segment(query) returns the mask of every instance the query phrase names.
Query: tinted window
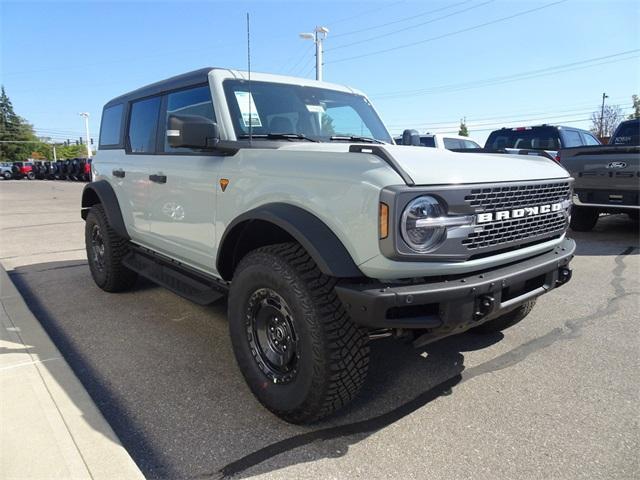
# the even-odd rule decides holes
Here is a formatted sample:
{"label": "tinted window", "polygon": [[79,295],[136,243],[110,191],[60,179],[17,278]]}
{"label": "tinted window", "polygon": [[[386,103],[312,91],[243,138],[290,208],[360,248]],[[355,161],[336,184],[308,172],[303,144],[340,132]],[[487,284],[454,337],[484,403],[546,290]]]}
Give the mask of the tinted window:
{"label": "tinted window", "polygon": [[117,145],[121,143],[120,138],[121,127],[122,119],[123,105],[119,104],[104,109],[102,117],[99,141],[100,146],[107,145]]}
{"label": "tinted window", "polygon": [[422,146],[428,147],[435,148],[435,138],[433,137],[420,137],[420,142]]}
{"label": "tinted window", "polygon": [[620,125],[616,131],[614,136],[611,140],[611,143],[615,144],[624,145],[640,145],[640,121],[634,120],[635,121],[625,122]]}
{"label": "tinted window", "polygon": [[600,143],[594,136],[586,132],[580,132],[582,133],[583,141],[585,145],[599,145]]}
{"label": "tinted window", "polygon": [[[195,115],[205,117],[215,122],[214,110],[208,85],[189,89],[171,93],[167,95],[167,110],[165,120],[165,127],[168,127],[168,118],[170,114],[181,115]],[[164,131],[163,133],[165,140],[164,152],[192,151],[192,149],[186,148],[172,148],[169,145]]]}
{"label": "tinted window", "polygon": [[464,148],[463,144],[460,140],[452,138],[445,138],[443,139],[444,147],[447,149],[459,149]]}
{"label": "tinted window", "polygon": [[579,132],[572,130],[563,130],[563,147],[574,147],[583,145],[582,140]]}
{"label": "tinted window", "polygon": [[473,141],[469,140],[462,140],[463,144],[464,142],[464,147],[462,148],[468,149],[472,149],[481,148],[480,145]]}
{"label": "tinted window", "polygon": [[559,140],[559,135],[557,129],[552,127],[532,127],[534,128],[516,129],[504,129],[492,132],[486,142],[485,148],[498,150],[506,148],[531,149],[554,150],[558,150],[560,145]]}
{"label": "tinted window", "polygon": [[155,153],[156,134],[158,118],[160,106],[160,97],[153,97],[148,99],[143,100],[132,103],[128,136],[131,152],[140,153]]}

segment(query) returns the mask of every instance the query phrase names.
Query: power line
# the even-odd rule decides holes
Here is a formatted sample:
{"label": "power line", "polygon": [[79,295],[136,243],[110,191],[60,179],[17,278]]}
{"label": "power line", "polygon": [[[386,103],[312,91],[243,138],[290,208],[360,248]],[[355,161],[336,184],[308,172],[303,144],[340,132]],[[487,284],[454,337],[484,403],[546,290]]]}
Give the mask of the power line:
{"label": "power line", "polygon": [[[404,17],[400,19],[394,21],[382,23],[377,25],[369,26],[365,28],[340,33],[332,34],[332,38],[337,38],[356,34],[372,30],[373,29],[381,28],[403,22],[411,20],[415,20],[417,18],[444,10],[456,7],[463,4],[468,3],[474,0],[466,0],[459,3],[424,12],[413,15],[408,17]],[[328,22],[329,26],[334,24],[332,22]]]}
{"label": "power line", "polygon": [[[580,103],[580,108],[576,108],[552,111],[530,112],[526,113],[520,112],[510,112],[495,116],[474,118],[466,115],[468,125],[474,122],[490,120],[500,120],[503,122],[509,122],[513,115],[541,116],[544,115],[551,116],[559,114],[568,113],[573,115],[587,113],[596,112],[594,108],[589,107],[593,102],[588,103]],[[410,121],[403,121],[403,123],[384,123],[389,127],[405,127],[406,125],[423,126],[445,125],[444,126],[458,125],[461,119],[457,118],[452,120],[421,123]],[[616,97],[616,100],[610,99],[613,103],[619,101],[627,97]],[[623,109],[634,107],[621,107]]]}
{"label": "power line", "polygon": [[[511,128],[505,124],[521,124],[525,122],[536,122],[536,124],[558,124],[573,123],[592,120],[592,117],[582,118],[573,118],[572,114],[571,116],[547,116],[534,118],[518,119],[506,120],[499,122],[494,122],[475,124],[467,122],[467,128],[471,131],[492,131],[502,127]],[[448,127],[440,127],[442,128],[429,129],[429,133],[450,133],[454,130],[449,130]],[[624,107],[620,110],[632,110],[634,107]],[[489,127],[484,129],[479,129],[476,127]],[[578,113],[577,111],[574,115]],[[455,130],[457,131],[457,126]]]}
{"label": "power line", "polygon": [[565,2],[568,0],[560,0],[540,6],[519,12],[518,13],[503,17],[462,29],[421,40],[401,45],[354,56],[341,58],[325,63],[336,63],[363,58],[400,49],[422,44],[474,30],[505,21],[545,9]]}
{"label": "power line", "polygon": [[[628,51],[567,64],[550,67],[521,73],[475,81],[456,84],[441,85],[427,89],[411,90],[383,93],[376,95],[372,95],[371,98],[378,99],[388,99],[408,96],[432,94],[437,93],[458,91],[468,89],[507,83],[514,81],[523,80],[572,71],[633,59],[640,55],[632,55],[625,58],[600,62],[598,61],[627,55],[634,53],[640,52],[640,48]],[[583,65],[587,63],[592,63],[589,65]]]}
{"label": "power line", "polygon": [[[482,3],[441,16],[433,19],[389,32],[349,43],[340,45],[327,49],[327,51],[331,51],[369,42],[390,36],[412,29],[419,27],[463,13],[470,11],[496,1],[494,0],[487,0]],[[466,1],[461,3],[467,3]]]}
{"label": "power line", "polygon": [[344,18],[336,20],[325,22],[324,23],[329,25],[333,25],[338,23],[342,23],[354,19],[358,19],[365,15],[371,14],[390,7],[397,5],[401,3],[405,3],[406,0],[401,0],[390,4],[386,4],[381,6],[377,8],[370,9],[360,12],[356,15],[351,16]]}

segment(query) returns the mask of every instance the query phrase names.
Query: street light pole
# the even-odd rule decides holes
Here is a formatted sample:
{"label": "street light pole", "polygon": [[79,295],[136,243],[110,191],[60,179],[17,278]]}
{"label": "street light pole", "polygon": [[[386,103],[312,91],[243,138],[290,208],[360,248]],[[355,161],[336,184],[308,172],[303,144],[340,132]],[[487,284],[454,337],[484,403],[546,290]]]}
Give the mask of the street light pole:
{"label": "street light pole", "polygon": [[600,129],[599,136],[601,140],[603,138],[604,122],[604,113],[605,99],[609,97],[603,91],[602,98],[601,114]]}
{"label": "street light pole", "polygon": [[86,137],[87,158],[91,158],[92,156],[90,145],[89,124],[89,113],[87,112],[82,112],[78,114],[84,118]]}
{"label": "street light pole", "polygon": [[304,39],[310,39],[314,41],[316,48],[315,57],[316,55],[316,80],[322,81],[323,77],[323,42],[329,32],[329,28],[320,26],[315,28],[313,33],[299,33],[300,37]]}

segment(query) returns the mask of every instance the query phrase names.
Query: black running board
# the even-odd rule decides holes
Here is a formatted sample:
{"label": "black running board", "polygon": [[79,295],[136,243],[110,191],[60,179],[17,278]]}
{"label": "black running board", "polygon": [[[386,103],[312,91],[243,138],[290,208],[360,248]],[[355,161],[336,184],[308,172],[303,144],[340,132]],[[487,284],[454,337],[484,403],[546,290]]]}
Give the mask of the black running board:
{"label": "black running board", "polygon": [[228,283],[197,271],[185,265],[146,249],[136,246],[131,246],[132,250],[123,260],[124,265],[130,269],[175,293],[200,305],[205,305],[215,302],[227,295]]}

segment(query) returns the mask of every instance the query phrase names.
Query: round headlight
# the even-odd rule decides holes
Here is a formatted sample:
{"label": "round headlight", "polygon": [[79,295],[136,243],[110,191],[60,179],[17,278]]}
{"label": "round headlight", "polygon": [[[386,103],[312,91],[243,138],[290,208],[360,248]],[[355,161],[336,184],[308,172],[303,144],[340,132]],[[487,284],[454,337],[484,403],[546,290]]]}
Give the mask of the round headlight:
{"label": "round headlight", "polygon": [[414,250],[421,253],[424,253],[437,247],[446,239],[446,227],[441,225],[430,225],[430,220],[441,218],[446,216],[446,210],[440,202],[435,198],[431,196],[421,196],[410,202],[406,207],[402,215],[401,224],[401,231],[404,241]]}

